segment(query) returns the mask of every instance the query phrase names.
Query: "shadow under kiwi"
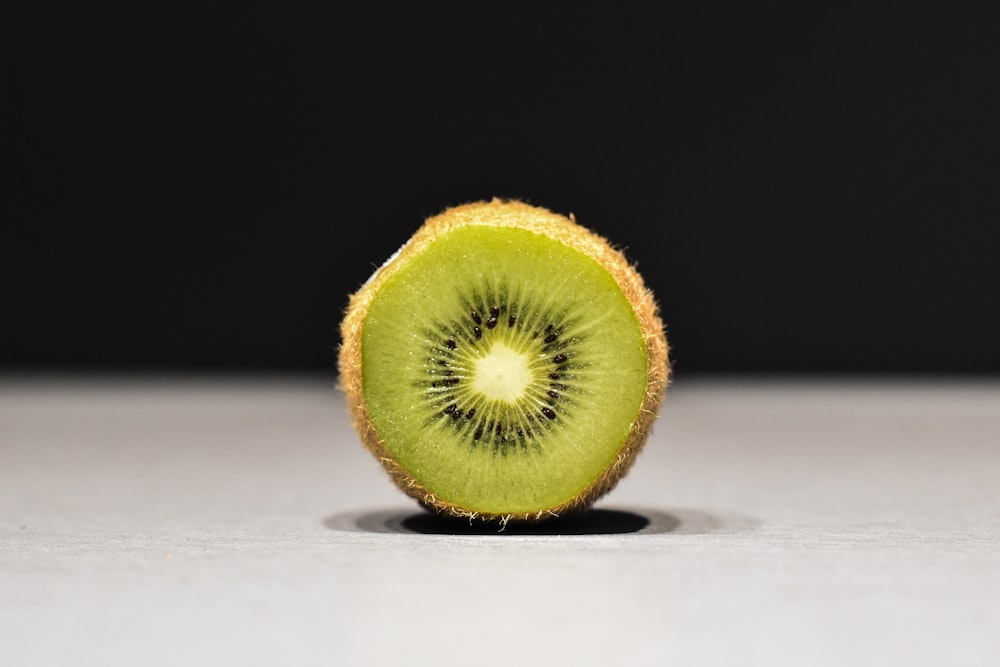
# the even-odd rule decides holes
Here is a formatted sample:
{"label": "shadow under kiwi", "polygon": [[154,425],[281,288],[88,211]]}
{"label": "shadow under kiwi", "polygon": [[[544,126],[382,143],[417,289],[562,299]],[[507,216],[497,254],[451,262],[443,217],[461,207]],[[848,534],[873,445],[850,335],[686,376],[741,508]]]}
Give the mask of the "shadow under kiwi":
{"label": "shadow under kiwi", "polygon": [[663,510],[644,508],[596,508],[580,514],[552,519],[539,524],[518,524],[510,523],[505,526],[440,516],[423,510],[386,509],[340,513],[324,518],[323,523],[329,530],[349,532],[460,536],[468,535],[574,536],[595,535],[636,534],[644,535],[672,533],[681,534],[696,534],[746,529],[756,524],[753,520],[736,516],[723,518],[696,510],[686,509]]}

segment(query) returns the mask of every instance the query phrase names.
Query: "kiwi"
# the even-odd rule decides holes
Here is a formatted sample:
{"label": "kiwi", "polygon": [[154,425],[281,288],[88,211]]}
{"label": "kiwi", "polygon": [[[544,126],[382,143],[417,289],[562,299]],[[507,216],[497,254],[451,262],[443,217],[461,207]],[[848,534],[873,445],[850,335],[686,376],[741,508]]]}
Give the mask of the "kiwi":
{"label": "kiwi", "polygon": [[519,202],[494,200],[455,207],[431,219],[353,295],[343,324],[339,360],[340,382],[359,436],[402,490],[436,513],[490,521],[537,521],[587,508],[626,473],[646,438],[662,400],[668,379],[667,342],[653,297],[634,268],[606,240],[563,216]]}

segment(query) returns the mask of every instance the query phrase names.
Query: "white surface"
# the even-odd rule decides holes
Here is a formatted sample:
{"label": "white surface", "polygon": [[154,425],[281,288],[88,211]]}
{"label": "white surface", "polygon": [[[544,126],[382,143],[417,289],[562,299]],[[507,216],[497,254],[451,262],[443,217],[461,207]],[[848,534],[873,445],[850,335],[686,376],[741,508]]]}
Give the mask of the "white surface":
{"label": "white surface", "polygon": [[353,664],[463,665],[560,664],[793,665],[999,665],[1000,657],[1000,384],[736,383],[678,381],[672,389],[654,435],[630,476],[599,507],[629,510],[651,522],[639,533],[616,535],[427,535],[408,532],[401,522],[418,510],[393,488],[352,432],[331,381],[46,382],[8,379],[0,385],[0,665]]}

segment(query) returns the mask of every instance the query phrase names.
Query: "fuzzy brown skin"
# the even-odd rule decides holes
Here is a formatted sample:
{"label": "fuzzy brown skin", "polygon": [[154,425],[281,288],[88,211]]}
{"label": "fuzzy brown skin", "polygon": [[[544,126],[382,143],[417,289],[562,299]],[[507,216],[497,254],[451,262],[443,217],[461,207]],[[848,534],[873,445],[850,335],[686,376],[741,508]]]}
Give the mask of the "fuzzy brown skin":
{"label": "fuzzy brown skin", "polygon": [[[669,378],[668,346],[655,301],[640,276],[620,252],[612,248],[604,238],[557,214],[519,202],[495,200],[488,202],[479,202],[456,207],[426,221],[405,246],[373,275],[352,298],[341,327],[342,343],[339,356],[340,385],[346,396],[353,424],[364,443],[380,462],[400,489],[429,509],[448,516],[497,522],[536,522],[585,509],[615,486],[629,469],[647,437],[663,399]],[[595,260],[614,277],[634,310],[642,331],[647,355],[647,388],[636,419],[614,460],[603,473],[580,493],[564,503],[530,512],[502,514],[476,511],[455,505],[437,497],[416,480],[393,459],[373,425],[365,402],[362,384],[361,340],[363,327],[369,305],[383,284],[412,257],[421,252],[441,234],[469,224],[521,228],[555,239]]]}

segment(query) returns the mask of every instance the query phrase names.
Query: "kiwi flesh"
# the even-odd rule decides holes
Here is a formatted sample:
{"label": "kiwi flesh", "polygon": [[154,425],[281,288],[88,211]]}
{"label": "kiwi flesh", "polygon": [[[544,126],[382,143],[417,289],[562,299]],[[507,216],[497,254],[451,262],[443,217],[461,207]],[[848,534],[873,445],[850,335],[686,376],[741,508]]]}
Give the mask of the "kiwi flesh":
{"label": "kiwi flesh", "polygon": [[341,329],[340,380],[356,430],[399,488],[429,509],[445,515],[490,521],[538,521],[584,509],[613,487],[627,471],[646,438],[661,403],[669,377],[668,347],[655,302],[636,270],[606,240],[563,216],[519,202],[495,200],[454,207],[431,219],[353,295]]}

